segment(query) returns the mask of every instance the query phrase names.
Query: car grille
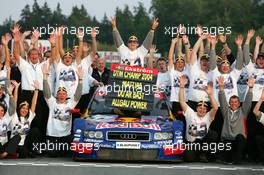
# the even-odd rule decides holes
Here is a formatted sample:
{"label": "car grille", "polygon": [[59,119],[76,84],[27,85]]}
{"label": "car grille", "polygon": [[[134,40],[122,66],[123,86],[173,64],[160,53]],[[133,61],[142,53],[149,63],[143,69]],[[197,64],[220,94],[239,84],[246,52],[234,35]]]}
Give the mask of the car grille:
{"label": "car grille", "polygon": [[149,141],[150,139],[150,134],[145,132],[108,132],[107,135],[107,140],[112,141]]}
{"label": "car grille", "polygon": [[99,159],[103,159],[108,160],[108,159],[115,160],[154,160],[157,158],[158,154],[158,150],[129,150],[123,149],[125,150],[120,150],[108,149],[100,148],[97,153],[97,155]]}

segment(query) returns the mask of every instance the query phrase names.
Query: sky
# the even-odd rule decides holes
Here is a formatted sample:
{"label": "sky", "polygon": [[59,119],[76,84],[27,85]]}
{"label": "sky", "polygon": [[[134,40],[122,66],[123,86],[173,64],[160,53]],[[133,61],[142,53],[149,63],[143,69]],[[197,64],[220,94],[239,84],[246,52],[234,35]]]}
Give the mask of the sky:
{"label": "sky", "polygon": [[[76,5],[80,7],[82,3],[83,4],[87,10],[90,16],[96,16],[97,20],[101,20],[105,12],[108,17],[113,16],[115,11],[116,7],[120,7],[122,10],[125,4],[127,4],[130,8],[130,10],[133,10],[132,6],[137,6],[138,2],[142,2],[147,10],[150,8],[151,4],[151,0],[37,0],[38,4],[41,6],[46,2],[47,2],[50,8],[54,10],[56,7],[58,2],[60,2],[62,13],[66,15],[69,15],[73,6]],[[0,24],[2,24],[5,19],[9,18],[10,15],[12,19],[16,21],[16,20],[20,19],[21,10],[24,8],[26,4],[32,5],[33,4],[34,0],[1,0],[0,13]]]}

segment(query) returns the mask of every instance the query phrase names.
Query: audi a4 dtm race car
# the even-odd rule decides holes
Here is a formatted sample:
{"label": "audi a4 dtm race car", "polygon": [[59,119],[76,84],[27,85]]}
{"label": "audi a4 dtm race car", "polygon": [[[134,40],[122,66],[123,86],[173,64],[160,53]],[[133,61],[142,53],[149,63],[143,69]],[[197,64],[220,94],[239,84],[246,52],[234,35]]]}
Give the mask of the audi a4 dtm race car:
{"label": "audi a4 dtm race car", "polygon": [[183,141],[183,126],[182,122],[170,117],[169,104],[167,99],[164,93],[155,93],[153,107],[153,109],[145,112],[132,111],[123,111],[106,105],[105,91],[100,90],[95,92],[90,104],[88,117],[84,118],[79,118],[74,121],[74,126],[73,130],[74,134],[74,139],[72,144],[74,145],[74,160],[100,159],[117,160],[147,160],[182,161],[183,149],[182,145]]}

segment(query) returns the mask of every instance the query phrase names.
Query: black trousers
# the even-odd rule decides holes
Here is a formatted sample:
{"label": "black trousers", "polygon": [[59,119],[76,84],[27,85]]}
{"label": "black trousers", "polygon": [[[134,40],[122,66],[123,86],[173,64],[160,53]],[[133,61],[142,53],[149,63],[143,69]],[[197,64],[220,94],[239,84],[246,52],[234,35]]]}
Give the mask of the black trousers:
{"label": "black trousers", "polygon": [[35,127],[36,128],[31,128],[25,139],[24,145],[23,146],[19,146],[18,148],[19,158],[25,158],[29,157],[30,153],[32,153],[38,150],[33,150],[34,146],[34,144],[35,144],[39,143],[39,139],[40,133],[39,129]]}
{"label": "black trousers", "polygon": [[213,131],[214,130],[209,130],[206,136],[202,139],[197,139],[193,142],[186,142],[188,146],[189,147],[186,147],[184,154],[184,159],[186,162],[190,162],[199,161],[200,155],[203,154],[208,158],[211,159],[215,159],[213,158],[215,153],[211,153],[212,150],[209,150],[195,149],[195,146],[191,146],[191,144],[199,144],[201,149],[202,147],[202,145],[205,144],[210,145],[208,144],[214,143],[216,144],[218,139],[218,135],[217,132]]}
{"label": "black trousers", "polygon": [[262,135],[257,135],[255,138],[257,146],[258,151],[259,155],[258,153],[259,157],[259,159],[263,164],[264,162],[264,136]]}
{"label": "black trousers", "polygon": [[[39,129],[40,135],[40,141],[45,141],[47,124],[49,113],[49,109],[44,97],[43,92],[44,91],[39,91],[37,102],[36,109],[35,111],[36,115],[34,119],[31,124],[31,128],[37,127]],[[32,91],[22,90],[20,102],[27,101],[31,106],[31,102],[33,95],[34,91]]]}
{"label": "black trousers", "polygon": [[8,142],[3,145],[0,142],[0,153],[7,152],[9,154],[16,154],[18,146],[19,143],[21,139],[20,135],[16,135],[10,139],[9,140]]}
{"label": "black trousers", "polygon": [[[258,157],[259,153],[257,148],[256,137],[257,135],[262,136],[260,135],[264,136],[264,125],[261,124],[261,123],[256,120],[256,116],[254,115],[253,110],[257,102],[252,102],[252,104],[250,112],[247,118],[247,124],[246,122],[247,130],[247,152],[250,160],[251,160],[255,161]],[[264,112],[264,104],[263,102],[260,108],[260,111]]]}
{"label": "black trousers", "polygon": [[72,151],[71,153],[70,147],[73,140],[73,135],[67,135],[69,136],[59,137],[55,137],[47,136],[47,153],[49,157],[56,157],[61,156],[59,157],[71,156]]}
{"label": "black trousers", "polygon": [[246,139],[243,135],[239,134],[238,134],[235,139],[236,140],[231,140],[223,139],[224,144],[231,143],[231,150],[227,151],[227,150],[223,152],[225,154],[223,155],[224,161],[230,162],[234,162],[239,163],[241,162],[244,155],[244,153],[246,145]]}

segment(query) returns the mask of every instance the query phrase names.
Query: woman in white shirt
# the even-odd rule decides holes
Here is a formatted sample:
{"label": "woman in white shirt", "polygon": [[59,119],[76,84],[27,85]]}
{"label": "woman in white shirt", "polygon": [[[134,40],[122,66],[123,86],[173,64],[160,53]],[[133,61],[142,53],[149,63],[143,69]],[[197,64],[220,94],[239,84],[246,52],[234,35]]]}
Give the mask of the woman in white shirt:
{"label": "woman in white shirt", "polygon": [[[35,111],[37,102],[39,87],[39,83],[36,81],[34,81],[34,92],[33,97],[31,103],[31,107],[27,101],[25,101],[19,104],[17,113],[14,109],[10,114],[11,116],[11,138],[12,138],[17,135],[20,135],[21,139],[19,143],[18,150],[19,156],[20,158],[24,158],[28,157],[33,154],[33,152],[38,150],[33,150],[33,145],[37,143],[38,143],[38,139],[40,135],[40,133],[39,129],[35,127],[31,129],[31,123],[35,116]],[[8,89],[10,96],[10,106],[11,106],[15,109],[16,109],[18,96],[18,90],[20,83],[15,82],[17,81],[12,81],[12,84],[15,88],[14,97],[12,94],[12,88]]]}

